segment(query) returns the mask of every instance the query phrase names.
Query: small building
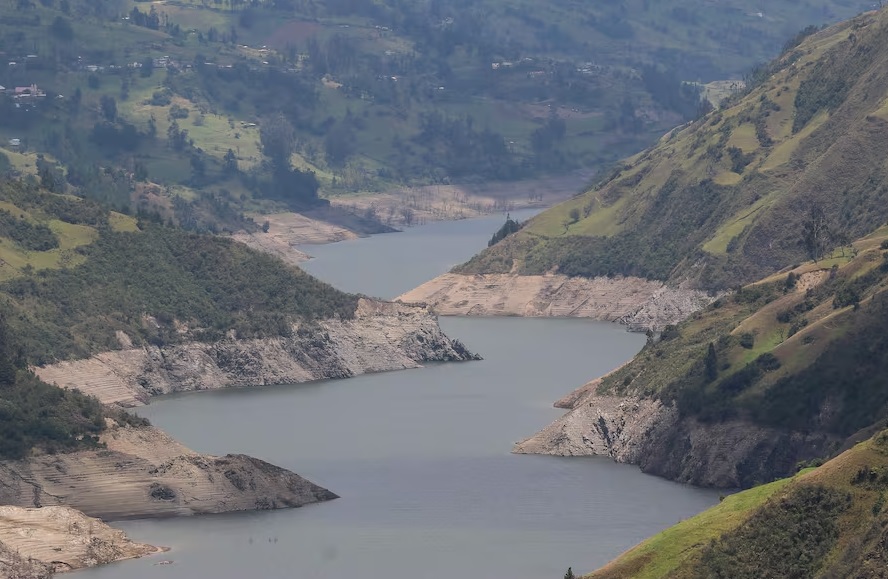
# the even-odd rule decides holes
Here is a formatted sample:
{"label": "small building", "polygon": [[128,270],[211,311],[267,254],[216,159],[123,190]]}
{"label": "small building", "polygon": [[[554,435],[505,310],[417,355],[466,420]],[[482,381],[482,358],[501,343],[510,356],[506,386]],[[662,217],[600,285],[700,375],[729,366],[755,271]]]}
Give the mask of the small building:
{"label": "small building", "polygon": [[44,92],[40,90],[36,84],[33,84],[29,86],[15,87],[14,92],[14,98],[19,99],[31,99],[45,96]]}
{"label": "small building", "polygon": [[1,94],[5,93],[6,89],[4,86],[0,85],[0,94]]}

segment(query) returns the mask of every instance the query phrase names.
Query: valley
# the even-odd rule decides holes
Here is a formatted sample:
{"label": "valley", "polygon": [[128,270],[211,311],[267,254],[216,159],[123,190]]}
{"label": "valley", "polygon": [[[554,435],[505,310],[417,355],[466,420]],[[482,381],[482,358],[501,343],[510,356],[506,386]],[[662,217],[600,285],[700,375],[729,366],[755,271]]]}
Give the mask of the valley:
{"label": "valley", "polygon": [[346,0],[0,0],[0,577],[37,579],[69,571],[92,577],[148,576],[203,577],[547,577],[880,577],[888,555],[884,516],[888,285],[888,164],[885,159],[888,11],[858,0],[775,1],[764,7],[693,0],[580,2]]}

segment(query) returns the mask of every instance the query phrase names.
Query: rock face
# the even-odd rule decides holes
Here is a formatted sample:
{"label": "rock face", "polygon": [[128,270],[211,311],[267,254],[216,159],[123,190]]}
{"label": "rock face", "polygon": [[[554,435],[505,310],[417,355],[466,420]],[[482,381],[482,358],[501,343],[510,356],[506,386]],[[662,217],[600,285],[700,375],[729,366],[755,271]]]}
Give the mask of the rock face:
{"label": "rock face", "polygon": [[457,342],[451,341],[440,329],[434,316],[427,308],[362,299],[352,320],[329,320],[295,327],[289,337],[244,340],[232,339],[214,343],[193,342],[165,347],[149,347],[106,352],[84,360],[60,363],[34,369],[40,378],[61,387],[74,388],[95,396],[104,403],[133,406],[145,403],[150,396],[173,392],[303,382],[323,379],[352,377],[359,374],[420,367],[421,362],[469,360],[475,358]]}
{"label": "rock face", "polygon": [[793,473],[798,462],[824,455],[837,448],[841,441],[822,434],[804,434],[778,430],[738,420],[709,424],[680,417],[677,409],[650,398],[607,396],[596,394],[599,378],[559,401],[555,406],[571,408],[568,413],[532,437],[517,444],[512,452],[527,454],[544,454],[564,456],[600,455],[610,457],[619,462],[639,465],[644,472],[699,486],[726,488],[746,487],[770,480],[776,475],[787,475]]}
{"label": "rock face", "polygon": [[107,448],[57,455],[44,455],[21,461],[0,461],[0,503],[22,507],[71,506],[91,516],[109,520],[295,507],[336,498],[334,494],[289,471],[245,455],[209,456],[195,453],[154,427],[134,428],[113,425],[100,438]]}
{"label": "rock face", "polygon": [[701,291],[670,288],[661,282],[627,277],[614,277],[582,278],[557,275],[523,276],[508,274],[488,274],[466,275],[449,273],[438,277],[397,298],[404,303],[426,303],[437,313],[443,315],[505,315],[539,317],[584,317],[622,323],[636,330],[658,329],[678,322],[712,302],[715,298]]}
{"label": "rock face", "polygon": [[76,510],[64,507],[22,508],[3,505],[0,509],[0,579],[29,579],[48,578],[52,573],[74,570],[157,553],[164,549],[130,541],[122,531],[111,528],[100,520],[88,517]]}

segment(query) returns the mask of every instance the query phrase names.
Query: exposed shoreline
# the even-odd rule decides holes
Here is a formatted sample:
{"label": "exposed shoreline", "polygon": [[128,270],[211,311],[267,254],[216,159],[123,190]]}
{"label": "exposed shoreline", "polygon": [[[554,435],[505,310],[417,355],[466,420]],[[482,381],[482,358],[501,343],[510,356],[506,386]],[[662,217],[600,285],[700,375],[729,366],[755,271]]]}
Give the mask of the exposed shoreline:
{"label": "exposed shoreline", "polygon": [[443,334],[434,316],[427,308],[360,298],[354,318],[349,320],[329,319],[302,326],[294,326],[290,336],[241,340],[233,338],[214,343],[188,342],[161,347],[151,346],[104,352],[85,359],[61,362],[33,369],[42,380],[66,388],[76,388],[86,394],[96,396],[102,403],[130,407],[144,404],[153,396],[175,392],[307,382],[316,380],[346,378],[366,373],[416,368],[429,361],[465,361],[477,358]]}
{"label": "exposed shoreline", "polygon": [[300,213],[288,212],[250,216],[258,223],[267,225],[267,230],[253,233],[239,232],[232,235],[234,239],[260,251],[275,255],[288,264],[297,265],[312,258],[297,246],[323,245],[440,221],[455,221],[482,217],[499,212],[536,208],[545,209],[571,197],[592,179],[595,171],[581,170],[567,175],[512,182],[492,182],[477,184],[431,185],[417,187],[404,187],[387,192],[331,197],[329,207],[309,210]]}
{"label": "exposed shoreline", "polygon": [[628,277],[579,278],[555,274],[531,276],[508,274],[479,274],[469,275],[446,273],[396,298],[401,302],[426,304],[440,315],[468,316],[579,317],[621,323],[636,331],[658,330],[666,325],[677,323],[712,302],[715,298],[702,291],[672,288],[660,282]]}
{"label": "exposed shoreline", "polygon": [[[476,356],[443,334],[435,317],[427,308],[360,298],[353,319],[331,319],[294,326],[289,336],[241,341],[233,335],[218,343],[187,342],[163,347],[150,346],[105,352],[88,359],[62,362],[32,370],[45,381],[93,395],[106,404],[127,407],[146,403],[151,396],[183,391],[302,382],[417,367],[428,361],[476,360]],[[41,455],[18,461],[0,461],[0,503],[22,508],[69,507],[74,516],[118,520],[288,508],[334,499],[338,496],[287,470],[246,455],[209,456],[192,451],[156,428],[121,426],[110,420],[108,429],[100,435],[100,448],[56,455]],[[49,534],[35,540],[36,548],[56,552],[58,536]],[[33,573],[22,577],[44,577],[47,567],[34,563]],[[122,345],[128,343],[127,336],[118,336]],[[117,560],[109,557],[94,564]],[[0,548],[3,537],[0,519]]]}
{"label": "exposed shoreline", "polygon": [[3,505],[0,509],[0,576],[18,579],[41,579],[55,573],[77,570],[115,562],[163,553],[170,549],[130,541],[124,532],[113,528],[97,519],[89,517],[71,508],[64,507],[23,508]]}

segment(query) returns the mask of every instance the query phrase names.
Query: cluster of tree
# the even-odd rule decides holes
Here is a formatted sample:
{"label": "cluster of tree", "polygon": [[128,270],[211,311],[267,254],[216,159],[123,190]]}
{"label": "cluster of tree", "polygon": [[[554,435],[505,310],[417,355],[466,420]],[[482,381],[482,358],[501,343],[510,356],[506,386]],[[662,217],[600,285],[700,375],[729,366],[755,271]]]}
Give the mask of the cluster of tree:
{"label": "cluster of tree", "polygon": [[739,579],[758,579],[764,575],[774,577],[815,577],[835,545],[839,536],[839,517],[852,506],[852,498],[850,494],[826,487],[802,484],[795,486],[784,496],[767,504],[744,523],[705,547],[696,569],[698,577],[729,577]]}
{"label": "cluster of tree", "polygon": [[[289,335],[293,323],[334,317],[349,318],[354,314],[358,297],[340,292],[295,268],[286,267],[278,259],[224,238],[195,234],[145,223],[143,232],[117,233],[105,230],[96,242],[80,249],[86,258],[85,264],[69,269],[45,270],[0,284],[0,291],[11,297],[9,323],[29,363],[39,364],[75,357],[86,357],[98,351],[118,348],[114,331],[123,329],[138,342],[161,344],[183,340],[173,321],[178,320],[198,329],[186,339],[217,340],[233,329],[242,337]],[[145,314],[156,317],[161,327],[146,327],[142,321]]]}
{"label": "cluster of tree", "polygon": [[67,452],[100,446],[97,436],[105,429],[105,416],[112,417],[122,424],[142,425],[148,422],[123,412],[108,411],[96,398],[86,396],[75,390],[62,389],[42,382],[27,367],[27,358],[23,345],[8,328],[7,319],[11,311],[7,303],[0,306],[0,459],[23,459],[35,450],[45,453]]}
{"label": "cluster of tree", "polygon": [[42,223],[32,223],[26,219],[15,216],[6,210],[0,209],[0,236],[10,239],[16,244],[29,251],[47,251],[59,247],[59,239],[51,229]]}
{"label": "cluster of tree", "polygon": [[488,243],[488,248],[498,243],[510,235],[517,232],[522,228],[523,224],[512,219],[508,214],[506,221],[500,229],[496,232]]}
{"label": "cluster of tree", "polygon": [[503,136],[487,127],[480,130],[476,129],[474,119],[470,116],[454,118],[437,111],[421,114],[420,123],[420,133],[413,139],[428,150],[426,157],[430,164],[442,167],[454,178],[469,175],[478,175],[494,179],[507,179],[516,177],[520,169],[513,154],[509,150]]}
{"label": "cluster of tree", "polygon": [[271,182],[266,182],[256,179],[256,184],[267,196],[286,201],[295,207],[310,207],[322,202],[318,197],[319,184],[314,173],[293,168],[291,164],[291,159],[296,147],[295,130],[283,113],[266,118],[259,129],[263,153],[269,158],[271,170]]}
{"label": "cluster of tree", "polygon": [[642,78],[646,89],[656,103],[660,104],[664,108],[680,114],[686,120],[696,118],[701,112],[700,106],[702,90],[698,85],[682,82],[673,71],[653,66],[645,66],[642,71]]}

